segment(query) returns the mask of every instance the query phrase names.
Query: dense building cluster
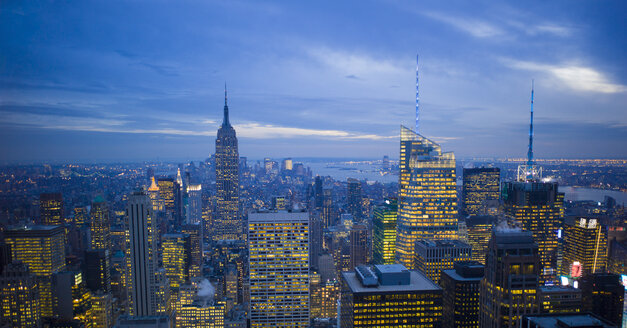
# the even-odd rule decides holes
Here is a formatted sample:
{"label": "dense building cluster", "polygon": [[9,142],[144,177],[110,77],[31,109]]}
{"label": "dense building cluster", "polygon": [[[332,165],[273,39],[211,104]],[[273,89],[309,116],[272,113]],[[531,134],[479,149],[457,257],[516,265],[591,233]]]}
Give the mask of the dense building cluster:
{"label": "dense building cluster", "polygon": [[[626,207],[609,196],[603,202],[566,201],[558,181],[545,178],[533,158],[514,169],[509,162],[457,162],[452,152],[445,152],[439,144],[406,127],[401,127],[398,165],[385,156],[375,171],[383,176],[398,173],[398,184],[316,175],[308,165],[290,158],[252,161],[240,156],[235,129],[231,126],[225,93],[224,120],[217,133],[215,153],[202,162],[183,164],[112,164],[108,166],[48,166],[6,170],[3,175],[0,234],[0,327],[234,327],[575,327],[579,321],[594,327],[618,327],[622,325],[627,257]],[[547,163],[546,172],[563,172]]]}

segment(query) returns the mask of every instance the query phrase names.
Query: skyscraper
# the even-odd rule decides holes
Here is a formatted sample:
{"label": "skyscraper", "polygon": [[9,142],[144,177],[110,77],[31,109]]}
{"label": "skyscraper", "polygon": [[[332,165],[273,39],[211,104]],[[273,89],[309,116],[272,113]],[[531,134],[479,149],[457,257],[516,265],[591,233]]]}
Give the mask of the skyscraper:
{"label": "skyscraper", "polygon": [[86,287],[92,291],[95,292],[99,290],[105,293],[111,292],[110,254],[108,250],[102,249],[98,249],[94,250],[88,250],[85,252],[85,256],[83,264],[84,279],[86,283]]}
{"label": "skyscraper", "polygon": [[489,242],[491,237],[494,224],[496,224],[497,218],[490,216],[471,216],[465,220],[467,232],[466,235],[466,242],[472,246],[472,259],[485,265],[485,261]]}
{"label": "skyscraper", "polygon": [[399,198],[396,250],[396,257],[399,262],[409,268],[414,268],[415,251],[414,246],[418,239],[457,239],[457,198],[456,185],[455,158],[453,152],[442,152],[440,145],[401,125],[400,155]]}
{"label": "skyscraper", "polygon": [[108,207],[104,199],[100,196],[97,196],[92,205],[90,213],[91,215],[91,247],[94,249],[111,250],[111,243],[110,220]]}
{"label": "skyscraper", "polygon": [[40,196],[40,221],[42,225],[64,225],[63,206],[63,198],[61,193],[41,193]]}
{"label": "skyscraper", "polygon": [[539,285],[540,264],[538,252],[538,245],[535,243],[531,232],[511,230],[494,231],[490,243],[486,261],[485,278],[481,281],[480,302],[481,306],[480,321],[480,327],[487,327],[518,328],[522,314],[538,313],[536,292]]}
{"label": "skyscraper", "polygon": [[347,200],[348,212],[353,215],[354,219],[360,219],[362,216],[362,190],[360,181],[356,179],[352,178],[348,178],[347,183]]}
{"label": "skyscraper", "polygon": [[148,195],[140,191],[130,195],[127,207],[126,213],[128,220],[130,246],[128,250],[127,258],[129,267],[127,272],[129,284],[127,288],[129,292],[128,298],[129,312],[132,316],[154,316],[157,312],[157,306],[155,276],[155,272],[157,264],[157,250],[156,225],[154,221],[152,204]]}
{"label": "skyscraper", "polygon": [[479,327],[479,298],[480,282],[484,275],[484,266],[477,262],[469,261],[455,263],[453,269],[443,270],[441,277],[441,286],[443,290],[443,328],[470,328]]}
{"label": "skyscraper", "polygon": [[5,235],[7,243],[11,248],[13,261],[21,261],[28,266],[31,273],[36,276],[39,286],[41,317],[52,317],[54,314],[54,301],[52,287],[52,275],[65,269],[65,231],[63,227],[59,226],[30,226],[6,230]]}
{"label": "skyscraper", "polygon": [[394,264],[396,248],[397,216],[398,205],[396,199],[386,199],[383,204],[375,208],[373,216],[373,264]]}
{"label": "skyscraper", "polygon": [[353,225],[349,232],[350,246],[350,262],[349,267],[355,267],[359,265],[367,264],[368,250],[368,230],[366,226],[362,224]]}
{"label": "skyscraper", "polygon": [[499,200],[500,194],[500,168],[493,168],[484,167],[480,168],[463,168],[463,187],[462,195],[463,213],[469,216],[480,215],[482,207],[485,207],[487,201],[494,200]]}
{"label": "skyscraper", "polygon": [[468,261],[471,260],[471,246],[459,240],[429,240],[421,239],[416,242],[416,252],[415,267],[433,281],[439,284],[442,270],[449,270],[454,268],[454,262]]}
{"label": "skyscraper", "polygon": [[191,224],[197,224],[201,223],[202,219],[202,184],[189,184],[186,188],[187,200],[185,213],[186,217],[186,223]]}
{"label": "skyscraper", "polygon": [[7,265],[0,276],[0,323],[7,324],[12,327],[40,327],[41,317],[39,299],[39,290],[37,280],[30,272],[27,265],[20,261],[16,261]]}
{"label": "skyscraper", "polygon": [[169,280],[170,286],[172,288],[177,288],[189,281],[190,276],[189,276],[191,261],[191,249],[190,236],[185,234],[164,234],[162,237],[162,248],[163,266],[166,271],[166,275]]}
{"label": "skyscraper", "polygon": [[199,277],[202,275],[203,265],[203,233],[202,226],[199,224],[186,224],[181,227],[181,233],[189,235],[190,238],[191,262],[189,271],[190,277]]}
{"label": "skyscraper", "polygon": [[565,220],[563,231],[563,257],[561,269],[561,275],[568,276],[575,278],[605,270],[607,263],[607,236],[606,227],[600,223],[598,219],[594,218],[576,217],[570,217]]}
{"label": "skyscraper", "polygon": [[249,265],[250,277],[250,327],[309,327],[309,258],[308,254],[309,234],[308,228],[309,220],[308,212],[270,212],[266,213],[250,213],[248,221]]}
{"label": "skyscraper", "polygon": [[603,273],[587,274],[581,281],[580,286],[582,291],[583,305],[583,310],[589,312],[593,313],[617,326],[622,325],[625,288],[622,284],[620,279],[620,275]]}
{"label": "skyscraper", "polygon": [[173,178],[167,178],[163,177],[157,179],[158,190],[160,198],[164,200],[165,210],[169,217],[174,222],[179,223],[181,219],[181,207],[180,186],[177,181]]}
{"label": "skyscraper", "polygon": [[323,225],[323,228],[327,228],[331,226],[335,225],[336,221],[335,213],[333,203],[333,194],[332,189],[328,188],[324,188],[322,192],[322,207],[320,212]]}
{"label": "skyscraper", "polygon": [[442,311],[442,289],[419,272],[408,270],[400,264],[393,265],[359,266],[352,272],[343,272],[340,311],[340,328],[377,327],[441,327]]}
{"label": "skyscraper", "polygon": [[217,214],[213,226],[214,235],[212,237],[214,241],[221,240],[243,240],[244,236],[244,232],[239,210],[239,163],[238,142],[234,128],[230,125],[226,93],[225,87],[225,98],[223,122],[217,133],[215,158]]}

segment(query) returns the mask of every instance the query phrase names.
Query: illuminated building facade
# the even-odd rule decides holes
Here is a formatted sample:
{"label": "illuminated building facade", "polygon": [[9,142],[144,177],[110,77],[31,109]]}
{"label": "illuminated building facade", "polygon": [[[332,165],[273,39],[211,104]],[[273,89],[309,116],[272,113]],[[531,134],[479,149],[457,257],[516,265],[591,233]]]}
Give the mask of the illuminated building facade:
{"label": "illuminated building facade", "polygon": [[41,193],[40,196],[40,221],[42,225],[62,225],[65,223],[63,213],[63,199],[61,193]]}
{"label": "illuminated building facade", "polygon": [[239,164],[238,141],[236,136],[236,132],[229,122],[229,115],[226,94],[226,89],[225,94],[224,115],[223,122],[217,133],[215,159],[216,181],[216,202],[217,214],[213,224],[214,235],[212,237],[214,241],[221,240],[242,240],[245,236],[239,208]]}
{"label": "illuminated building facade", "polygon": [[333,204],[333,196],[332,189],[328,188],[322,189],[322,205],[320,213],[321,219],[323,223],[323,228],[327,228],[336,224],[336,217]]}
{"label": "illuminated building facade", "polygon": [[109,212],[107,204],[101,196],[97,196],[92,205],[90,213],[91,215],[91,248],[96,249],[111,250],[111,234],[110,225],[111,227]]}
{"label": "illuminated building facade", "polygon": [[622,322],[624,302],[625,287],[621,284],[621,276],[616,274],[598,273],[586,275],[582,279],[580,285],[582,291],[583,307],[583,311],[590,312],[600,317],[617,326],[621,326]]}
{"label": "illuminated building facade", "polygon": [[184,234],[189,235],[190,241],[190,253],[191,259],[189,271],[189,277],[198,277],[202,275],[203,265],[203,234],[202,227],[199,222],[198,224],[186,224],[181,227],[181,232]]}
{"label": "illuminated building facade", "polygon": [[441,280],[441,286],[443,290],[443,328],[470,328],[479,327],[479,300],[480,282],[484,275],[484,267],[481,263],[474,261],[469,261],[465,262],[459,262],[454,264],[454,269],[442,271]]}
{"label": "illuminated building facade", "polygon": [[352,178],[348,178],[347,183],[347,199],[348,213],[352,214],[355,219],[360,219],[362,216],[362,188],[361,183],[359,180]]}
{"label": "illuminated building facade", "polygon": [[577,278],[587,274],[594,273],[605,270],[607,266],[607,234],[605,226],[599,222],[597,218],[570,217],[565,220],[563,231],[563,255],[561,271],[561,275]]}
{"label": "illuminated building facade", "polygon": [[10,229],[5,232],[6,243],[11,246],[12,257],[13,261],[22,261],[28,268],[32,274],[36,276],[39,286],[41,317],[50,317],[54,316],[54,302],[51,279],[53,274],[61,271],[65,269],[65,232],[63,227],[59,226],[30,226]]}
{"label": "illuminated building facade", "polygon": [[77,226],[81,226],[88,223],[89,221],[88,215],[86,207],[80,206],[74,208],[74,224]]}
{"label": "illuminated building facade", "polygon": [[309,277],[310,299],[310,319],[317,318],[321,318],[321,314],[322,310],[321,308],[322,304],[321,293],[321,277],[319,273],[311,271]]}
{"label": "illuminated building facade", "polygon": [[342,273],[342,279],[340,313],[340,328],[377,327],[441,327],[442,313],[442,289],[419,272],[408,270],[400,264],[387,265],[363,266],[355,268],[355,271]]}
{"label": "illuminated building facade", "polygon": [[582,290],[568,286],[559,286],[540,286],[537,291],[538,307],[539,313],[567,313],[580,312],[582,307]]}
{"label": "illuminated building facade", "polygon": [[492,233],[493,228],[497,221],[497,218],[492,216],[472,216],[465,219],[466,231],[466,242],[472,247],[472,260],[485,264],[488,246]]}
{"label": "illuminated building facade", "polygon": [[489,168],[484,167],[480,168],[463,168],[463,175],[462,200],[462,214],[469,216],[479,215],[486,211],[481,208],[486,207],[486,202],[494,200],[499,200],[500,196],[500,168]]}
{"label": "illuminated building facade", "polygon": [[180,314],[177,315],[176,328],[225,328],[225,306],[223,303],[219,302],[215,304],[206,304],[202,301],[197,301],[189,305],[186,305],[181,308]]}
{"label": "illuminated building facade", "polygon": [[36,277],[31,274],[26,264],[22,262],[14,262],[6,265],[0,277],[0,323],[8,325],[10,327],[39,327],[41,323],[41,316],[39,300],[39,292],[38,283]]}
{"label": "illuminated building facade", "polygon": [[268,212],[266,213],[250,213],[248,221],[249,266],[250,323],[251,327],[309,327],[309,256],[308,252],[309,238],[309,217],[307,212]]}
{"label": "illuminated building facade", "polygon": [[442,270],[446,270],[453,269],[455,262],[467,261],[471,260],[471,246],[459,240],[429,240],[421,239],[416,242],[416,252],[415,267],[433,281],[439,284]]}
{"label": "illuminated building facade", "polygon": [[180,191],[181,193],[181,188],[178,182],[173,178],[167,178],[163,177],[157,179],[157,184],[160,198],[163,199],[165,210],[171,219],[175,222],[180,222],[181,216],[181,198]]}
{"label": "illuminated building facade", "polygon": [[164,234],[162,237],[162,249],[163,265],[171,288],[177,288],[189,281],[190,276],[189,273],[191,262],[191,249],[190,236],[185,234]]}
{"label": "illuminated building facade", "polygon": [[148,195],[141,191],[133,193],[129,197],[126,213],[128,219],[129,237],[129,246],[127,256],[128,269],[127,267],[128,313],[133,316],[152,316],[156,314],[157,308],[155,279],[155,275],[157,264],[157,252],[156,223],[154,219],[152,203]]}
{"label": "illuminated building facade", "polygon": [[323,318],[337,318],[337,304],[339,297],[340,288],[340,284],[337,280],[333,279],[327,279],[321,283],[321,312],[320,316]]}
{"label": "illuminated building facade", "polygon": [[397,219],[397,215],[398,205],[396,199],[386,199],[382,205],[378,206],[374,209],[373,220],[373,264],[391,264],[395,263]]}
{"label": "illuminated building facade", "polygon": [[200,224],[202,220],[202,184],[190,184],[186,186],[186,191],[187,201],[185,206],[186,224]]}
{"label": "illuminated building facade", "polygon": [[563,211],[563,200],[564,194],[558,192],[558,185],[556,182],[519,181],[515,182],[508,182],[505,187],[504,198],[505,214],[514,219],[521,225],[522,229],[533,233],[533,237],[539,248],[539,252],[542,268],[541,272],[544,280],[555,278],[556,272],[558,237],[557,236],[561,218]]}
{"label": "illuminated building facade", "polygon": [[396,250],[397,261],[409,268],[414,268],[415,251],[414,246],[418,239],[457,239],[458,222],[455,160],[453,152],[442,152],[440,145],[401,125],[399,190]]}
{"label": "illuminated building facade", "polygon": [[487,327],[518,328],[522,314],[538,313],[538,308],[536,291],[539,285],[540,263],[537,244],[535,243],[531,232],[509,230],[511,231],[495,231],[491,239],[486,260],[485,278],[481,281],[480,302],[480,327]]}
{"label": "illuminated building facade", "polygon": [[114,322],[113,315],[113,296],[109,293],[96,292],[91,294],[91,309],[87,312],[89,313],[88,317],[92,328],[111,328]]}
{"label": "illuminated building facade", "polygon": [[54,301],[54,315],[58,318],[65,321],[70,321],[75,320],[87,325],[89,319],[88,312],[91,306],[91,292],[86,288],[81,271],[64,271],[52,274],[52,286]]}

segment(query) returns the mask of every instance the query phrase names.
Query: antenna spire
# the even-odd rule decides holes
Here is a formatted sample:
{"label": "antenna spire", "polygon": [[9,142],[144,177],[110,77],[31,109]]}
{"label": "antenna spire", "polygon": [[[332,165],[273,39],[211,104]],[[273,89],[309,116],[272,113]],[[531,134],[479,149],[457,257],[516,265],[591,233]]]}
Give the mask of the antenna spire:
{"label": "antenna spire", "polygon": [[227,101],[227,90],[226,83],[225,81],[225,86],[224,93],[225,97],[224,101],[225,101],[224,107],[224,111],[223,126],[226,126],[230,125],[229,121],[229,117]]}
{"label": "antenna spire", "polygon": [[416,94],[415,123],[415,132],[418,133],[419,131],[419,73],[418,62],[419,56],[417,53],[416,58]]}
{"label": "antenna spire", "polygon": [[527,158],[527,165],[533,165],[533,117],[534,111],[533,113],[534,92],[534,80],[532,79],[531,99],[530,108],[530,121],[529,138],[529,142]]}

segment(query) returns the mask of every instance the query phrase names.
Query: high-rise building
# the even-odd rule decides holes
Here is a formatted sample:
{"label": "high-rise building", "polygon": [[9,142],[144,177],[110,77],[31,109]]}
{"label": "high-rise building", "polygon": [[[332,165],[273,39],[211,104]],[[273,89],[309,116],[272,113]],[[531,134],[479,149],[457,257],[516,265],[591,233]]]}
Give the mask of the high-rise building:
{"label": "high-rise building", "polygon": [[236,136],[236,132],[229,122],[229,117],[226,93],[226,88],[225,93],[224,116],[222,125],[218,130],[216,141],[215,163],[216,177],[216,201],[217,214],[213,224],[214,235],[212,236],[214,241],[221,240],[243,240],[244,236],[243,224],[241,219],[239,207],[239,164],[238,141]]}
{"label": "high-rise building", "polygon": [[42,225],[63,225],[65,221],[63,213],[63,198],[61,193],[41,193],[40,196],[40,221]]}
{"label": "high-rise building", "polygon": [[485,206],[487,201],[495,200],[499,200],[500,196],[500,168],[495,168],[484,167],[480,168],[463,168],[463,175],[462,200],[462,213],[469,216],[478,215],[483,212],[481,209]]}
{"label": "high-rise building", "polygon": [[89,322],[92,328],[111,328],[114,322],[113,315],[113,303],[114,303],[112,295],[110,293],[96,292],[91,294],[91,308],[88,313]]}
{"label": "high-rise building", "polygon": [[176,328],[225,328],[225,304],[221,302],[207,304],[206,302],[201,301],[197,301],[189,305],[184,305],[181,309],[181,313],[177,315]]}
{"label": "high-rise building", "polygon": [[76,321],[87,325],[89,320],[88,312],[91,306],[91,292],[85,287],[85,282],[80,271],[63,271],[52,274],[52,287],[54,302],[54,316],[63,321]]}
{"label": "high-rise building", "polygon": [[442,271],[441,280],[441,286],[443,290],[443,328],[470,328],[479,327],[479,300],[480,282],[484,275],[484,267],[481,263],[474,261],[454,263],[454,269]]}
{"label": "high-rise building", "polygon": [[162,237],[162,249],[163,265],[171,288],[177,288],[189,281],[190,276],[189,273],[191,262],[191,250],[190,235],[178,233],[176,234],[164,234]]}
{"label": "high-rise building", "polygon": [[104,199],[100,196],[97,196],[92,205],[90,213],[91,215],[91,248],[96,249],[111,250],[111,225],[108,206]]}
{"label": "high-rise building", "polygon": [[327,228],[336,224],[336,218],[333,203],[333,194],[332,189],[328,188],[324,188],[322,192],[322,207],[320,211],[321,219],[323,223],[323,228]]}
{"label": "high-rise building", "polygon": [[41,322],[41,316],[39,300],[39,291],[37,279],[29,270],[27,265],[20,261],[8,264],[0,276],[0,324],[5,324],[11,327],[39,327]]}
{"label": "high-rise building", "polygon": [[505,214],[514,219],[521,225],[522,229],[533,233],[534,240],[538,245],[542,269],[541,273],[544,280],[555,278],[556,271],[558,238],[557,238],[561,215],[563,210],[563,198],[564,194],[558,192],[558,186],[557,182],[545,182],[533,180],[529,181],[506,182],[504,196]]}
{"label": "high-rise building", "polygon": [[36,276],[39,286],[41,317],[50,317],[54,316],[54,301],[51,283],[52,275],[65,269],[65,232],[63,227],[59,226],[30,226],[10,229],[5,232],[6,243],[11,247],[13,261],[22,261],[28,268],[32,274]]}
{"label": "high-rise building", "polygon": [[348,212],[353,215],[354,219],[361,219],[362,215],[362,188],[361,183],[359,180],[352,178],[348,178],[347,183],[347,202]]}
{"label": "high-rise building", "polygon": [[317,269],[318,267],[318,257],[322,254],[323,232],[322,224],[319,213],[310,212],[310,221],[309,225],[310,241],[310,245],[309,250],[310,254],[309,259],[310,266]]}
{"label": "high-rise building", "polygon": [[85,253],[83,265],[84,279],[86,283],[86,287],[93,292],[100,291],[107,293],[111,293],[111,270],[109,250],[103,249],[98,249],[94,250],[87,250]]}
{"label": "high-rise building", "polygon": [[373,264],[395,264],[397,221],[397,215],[398,205],[396,199],[387,199],[379,206],[375,207],[373,217]]}
{"label": "high-rise building", "polygon": [[342,272],[342,279],[340,313],[340,328],[377,327],[440,327],[442,316],[442,289],[419,272],[408,270],[400,264],[391,265],[359,266],[353,272]]}
{"label": "high-rise building", "polygon": [[314,180],[313,195],[314,193],[314,206],[319,213],[322,210],[324,198],[323,200],[323,181],[322,177],[318,176],[316,176]]}
{"label": "high-rise building", "polygon": [[165,211],[169,217],[173,222],[180,223],[181,217],[181,196],[180,194],[181,188],[177,181],[173,178],[162,177],[157,179],[157,184],[160,198],[164,201]]}
{"label": "high-rise building", "polygon": [[287,171],[292,171],[293,169],[293,161],[291,158],[287,158],[283,160],[282,165],[282,170]]}
{"label": "high-rise building", "polygon": [[454,262],[470,261],[472,259],[471,254],[471,246],[459,240],[429,240],[421,239],[416,242],[416,252],[415,267],[433,281],[439,284],[442,270],[449,270],[454,268]]}
{"label": "high-rise building", "polygon": [[186,220],[187,224],[200,224],[202,220],[202,184],[189,184],[186,188],[187,201],[185,210]]}
{"label": "high-rise building", "polygon": [[157,264],[157,250],[156,223],[153,216],[153,208],[152,203],[148,195],[140,191],[130,195],[128,202],[126,213],[128,219],[129,235],[129,245],[127,257],[128,261],[128,267],[127,271],[128,279],[128,305],[129,309],[128,313],[133,316],[154,316],[157,312],[157,305],[155,275]]}
{"label": "high-rise building", "polygon": [[310,271],[309,282],[310,304],[310,319],[321,318],[322,306],[322,298],[321,291],[322,287],[321,282],[321,277],[319,273],[314,271]]}
{"label": "high-rise building", "polygon": [[74,224],[77,226],[81,226],[85,224],[89,223],[89,219],[87,211],[87,208],[83,206],[78,206],[74,208]]}
{"label": "high-rise building", "polygon": [[577,278],[587,274],[605,271],[607,264],[607,232],[605,226],[599,222],[597,218],[569,217],[565,220],[562,234],[563,238],[563,245],[561,275]]}
{"label": "high-rise building", "polygon": [[191,262],[189,272],[190,277],[199,277],[202,275],[203,265],[203,233],[202,226],[199,224],[186,224],[181,227],[181,233],[189,235],[190,240]]}
{"label": "high-rise building", "polygon": [[337,305],[339,297],[340,291],[340,284],[337,280],[333,279],[327,279],[321,282],[321,312],[320,316],[323,318],[337,318]]}
{"label": "high-rise building", "polygon": [[522,314],[538,313],[536,292],[539,285],[540,263],[538,252],[538,246],[534,241],[532,232],[511,230],[494,231],[490,242],[486,259],[485,278],[481,281],[480,302],[481,306],[480,319],[480,327],[487,327],[518,328]]}
{"label": "high-rise building", "polygon": [[251,213],[248,218],[249,269],[250,277],[250,327],[309,327],[309,255],[308,251],[309,239],[309,215],[305,212],[268,212],[266,213]]}
{"label": "high-rise building", "polygon": [[472,216],[465,219],[466,234],[466,242],[472,247],[472,260],[485,264],[485,260],[489,243],[492,233],[493,228],[497,221],[497,218],[492,216]]}
{"label": "high-rise building", "polygon": [[288,200],[283,196],[273,196],[271,202],[271,208],[274,210],[278,211],[282,211],[287,210],[287,204]]}
{"label": "high-rise building", "polygon": [[567,313],[580,312],[582,307],[582,293],[580,289],[568,286],[559,286],[540,286],[537,291],[538,307],[538,313]]}
{"label": "high-rise building", "polygon": [[350,246],[350,267],[354,267],[365,264],[367,263],[368,253],[368,230],[366,226],[362,224],[353,225],[349,232]]}
{"label": "high-rise building", "polygon": [[622,319],[623,313],[625,288],[621,282],[620,275],[615,274],[597,273],[584,276],[580,283],[580,287],[582,291],[583,305],[583,311],[594,313],[598,316],[617,326],[621,326],[623,321]]}
{"label": "high-rise building", "polygon": [[440,145],[401,125],[399,191],[396,250],[396,257],[399,262],[409,268],[414,268],[415,249],[414,245],[418,239],[457,239],[457,202],[455,160],[453,152],[443,152]]}

